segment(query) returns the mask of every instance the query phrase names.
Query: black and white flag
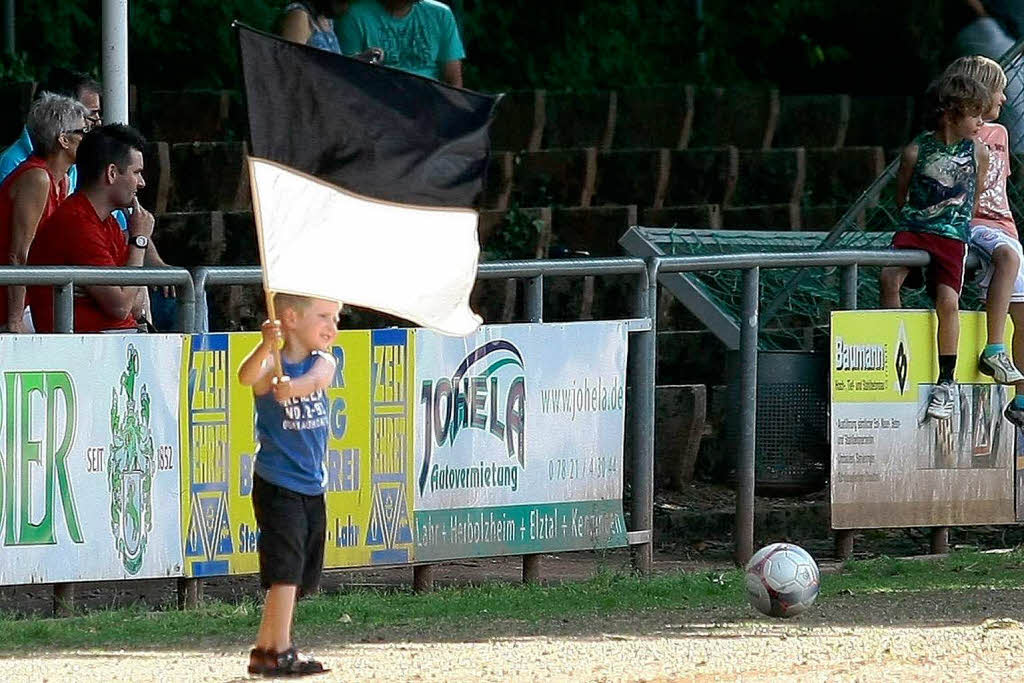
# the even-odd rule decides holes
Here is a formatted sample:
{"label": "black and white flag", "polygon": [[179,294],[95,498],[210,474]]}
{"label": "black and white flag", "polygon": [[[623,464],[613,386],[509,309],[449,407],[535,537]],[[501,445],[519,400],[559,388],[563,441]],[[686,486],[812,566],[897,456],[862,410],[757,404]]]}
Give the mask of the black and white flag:
{"label": "black and white flag", "polygon": [[475,203],[482,190],[489,146],[489,128],[497,98],[447,86],[425,78],[294,43],[237,24],[250,133],[249,169],[265,284],[269,291],[310,295],[386,312],[448,334],[465,335],[474,331],[482,321],[468,306],[479,257]]}

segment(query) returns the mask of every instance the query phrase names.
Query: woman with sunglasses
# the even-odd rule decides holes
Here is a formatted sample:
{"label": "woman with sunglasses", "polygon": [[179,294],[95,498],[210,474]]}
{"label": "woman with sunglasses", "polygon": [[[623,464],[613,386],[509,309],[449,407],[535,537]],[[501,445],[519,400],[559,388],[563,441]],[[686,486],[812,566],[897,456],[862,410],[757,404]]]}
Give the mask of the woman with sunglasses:
{"label": "woman with sunglasses", "polygon": [[[71,98],[44,92],[33,104],[28,114],[26,125],[34,151],[0,185],[0,257],[5,265],[24,265],[38,227],[69,194],[68,170],[75,162],[78,146],[88,129],[87,118],[91,113],[83,104]],[[15,332],[31,332],[32,328],[25,307],[25,288],[20,286],[0,287],[0,331]]]}

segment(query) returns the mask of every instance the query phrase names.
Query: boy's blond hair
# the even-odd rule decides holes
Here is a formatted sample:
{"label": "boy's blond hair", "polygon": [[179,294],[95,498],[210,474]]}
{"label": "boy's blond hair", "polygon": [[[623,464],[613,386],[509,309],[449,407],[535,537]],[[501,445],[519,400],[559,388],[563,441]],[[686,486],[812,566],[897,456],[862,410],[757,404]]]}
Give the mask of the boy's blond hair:
{"label": "boy's blond hair", "polygon": [[[274,302],[275,312],[279,315],[282,310],[291,309],[299,313],[304,313],[315,301],[322,300],[316,297],[279,292],[274,294]],[[329,301],[338,305],[340,310],[341,303],[331,300],[323,299]]]}
{"label": "boy's blond hair", "polygon": [[991,105],[992,98],[984,85],[976,79],[960,74],[944,74],[929,87],[928,97],[931,102],[930,110],[926,114],[926,125],[934,129],[939,127],[944,116],[950,122],[962,119],[966,116],[985,113]]}
{"label": "boy's blond hair", "polygon": [[948,66],[943,74],[944,77],[959,75],[975,80],[985,87],[993,99],[1004,90],[1007,84],[1007,76],[997,62],[989,58],[979,55],[959,57]]}
{"label": "boy's blond hair", "polygon": [[284,293],[275,293],[273,297],[275,312],[279,315],[283,310],[292,309],[300,313],[308,309],[313,301],[313,297],[308,296]]}

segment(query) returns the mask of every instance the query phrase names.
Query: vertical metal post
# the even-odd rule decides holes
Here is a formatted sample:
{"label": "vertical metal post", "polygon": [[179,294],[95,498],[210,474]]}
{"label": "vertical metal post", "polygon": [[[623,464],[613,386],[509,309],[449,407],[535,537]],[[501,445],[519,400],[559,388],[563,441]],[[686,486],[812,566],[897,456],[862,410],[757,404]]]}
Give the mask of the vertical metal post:
{"label": "vertical metal post", "polygon": [[428,593],[433,591],[434,585],[434,565],[416,565],[413,569],[413,590],[417,593]]}
{"label": "vertical metal post", "polygon": [[759,290],[759,268],[755,267],[744,271],[743,275],[740,329],[740,353],[741,365],[740,388],[740,435],[737,462],[737,477],[738,481],[735,528],[735,561],[744,566],[753,554],[756,432]]}
{"label": "vertical metal post", "polygon": [[128,0],[103,0],[102,10],[101,51],[103,90],[104,123],[128,123]]}
{"label": "vertical metal post", "polygon": [[707,66],[707,53],[705,49],[705,36],[706,28],[704,18],[704,13],[703,0],[696,0],[695,13],[695,17],[697,25],[697,32],[696,39],[698,50],[698,59],[702,76],[706,74]]}
{"label": "vertical metal post", "polygon": [[202,267],[197,269],[193,273],[193,283],[195,302],[195,323],[192,331],[202,333],[209,332],[209,317],[207,291],[207,280],[209,275],[207,269]]}
{"label": "vertical metal post", "polygon": [[835,531],[834,540],[834,555],[836,560],[846,560],[852,558],[854,547],[854,530],[850,529],[840,529]]}
{"label": "vertical metal post", "polygon": [[[179,330],[183,333],[188,334],[194,331],[196,318],[195,309],[195,286],[187,284],[177,287],[177,322]],[[198,578],[179,578],[177,584],[177,601],[179,610],[194,609],[198,607],[202,593],[202,580]]]}
{"label": "vertical metal post", "polygon": [[935,527],[931,529],[930,538],[930,550],[931,554],[945,554],[949,552],[949,527]]}
{"label": "vertical metal post", "polygon": [[[54,331],[58,333],[72,333],[74,328],[73,291],[73,282],[53,286],[54,304]],[[53,609],[54,615],[58,617],[72,616],[74,606],[74,584],[68,583],[54,584]]]}
{"label": "vertical metal post", "polygon": [[54,616],[59,618],[72,616],[74,609],[74,584],[70,583],[61,583],[53,585],[53,612]]}
{"label": "vertical metal post", "polygon": [[653,555],[654,452],[654,412],[656,371],[657,319],[657,289],[660,258],[648,260],[647,269],[638,279],[634,303],[634,315],[639,318],[649,318],[651,329],[636,334],[634,348],[629,357],[629,375],[631,379],[632,457],[632,472],[631,531],[650,531],[651,535],[645,543],[631,546],[634,570],[641,575],[649,575],[652,569]]}
{"label": "vertical metal post", "polygon": [[197,609],[199,603],[201,591],[201,580],[194,578],[179,578],[177,582],[177,604],[179,610]]}
{"label": "vertical metal post", "polygon": [[74,312],[73,283],[67,283],[59,285],[54,285],[53,289],[54,301],[54,332],[59,333],[72,333],[74,328]]}
{"label": "vertical metal post", "polygon": [[544,300],[543,301],[544,287],[544,275],[537,275],[527,279],[525,285],[525,300],[526,314],[528,322],[537,323],[543,322]]}
{"label": "vertical metal post", "polygon": [[[856,310],[858,306],[858,268],[857,263],[842,267],[841,274],[841,283],[840,302],[842,310]],[[849,559],[853,554],[855,529],[840,529],[834,531],[834,554],[836,559],[843,560]]]}
{"label": "vertical metal post", "polygon": [[10,56],[14,56],[16,52],[15,13],[15,0],[4,0],[4,53]]}
{"label": "vertical metal post", "polygon": [[194,284],[191,286],[181,286],[177,287],[177,324],[179,331],[186,334],[190,334],[196,330],[196,302],[195,289]]}
{"label": "vertical metal post", "polygon": [[[544,302],[543,298],[544,288],[544,278],[542,274],[527,279],[525,286],[525,305],[528,322],[535,323],[543,323],[543,312]],[[541,554],[527,554],[522,556],[522,581],[527,584],[539,582],[541,577]]]}
{"label": "vertical metal post", "polygon": [[853,264],[842,267],[841,274],[841,308],[844,310],[856,310],[858,307],[858,281],[859,273],[857,264]]}

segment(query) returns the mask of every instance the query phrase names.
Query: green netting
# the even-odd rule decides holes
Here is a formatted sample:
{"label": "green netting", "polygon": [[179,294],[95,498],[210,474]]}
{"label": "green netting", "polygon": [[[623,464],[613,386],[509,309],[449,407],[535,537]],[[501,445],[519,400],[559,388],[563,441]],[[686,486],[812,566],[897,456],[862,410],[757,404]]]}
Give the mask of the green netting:
{"label": "green netting", "polygon": [[[795,251],[885,249],[898,225],[898,211],[895,199],[895,161],[851,207],[830,233],[816,232],[721,231],[673,228],[669,229],[639,228],[642,235],[667,255],[697,255]],[[776,316],[762,319],[761,346],[765,349],[793,349],[826,348],[829,313],[840,306],[840,274],[837,268],[800,268],[801,278],[794,284],[795,269],[762,269],[760,277],[762,306],[779,298],[781,305]],[[1024,41],[1020,41],[1000,61],[1008,75],[1007,98],[1000,121],[1009,129],[1012,149],[1010,156],[1011,173],[1007,188],[1009,203],[1018,226],[1024,216]],[[741,272],[734,270],[686,274],[726,315],[736,321],[741,302]],[[859,271],[858,304],[859,308],[874,308],[879,306],[878,268],[862,267]],[[977,285],[969,279],[961,299],[961,309],[980,310],[982,303]],[[931,304],[923,289],[903,291],[903,306],[909,308],[930,308]]]}
{"label": "green netting", "polygon": [[[761,333],[761,348],[771,350],[790,350],[825,347],[827,336],[829,313],[840,306],[840,268],[804,268],[804,276],[794,289],[787,293],[781,313],[767,324]],[[639,228],[641,234],[665,254],[674,256],[746,253],[770,253],[818,250],[828,233],[810,232],[732,231],[648,228]],[[685,275],[732,319],[737,321],[741,302],[741,270],[720,270]],[[870,250],[887,248],[892,238],[892,231],[852,231],[841,234],[831,250]],[[762,269],[760,276],[760,301],[770,302],[791,283],[795,269]],[[878,277],[880,268],[862,267],[859,271],[858,304],[860,308],[877,308],[879,303]],[[904,306],[910,308],[926,308],[932,306],[923,289],[904,291]],[[976,286],[965,288],[963,307],[976,309],[980,305]]]}
{"label": "green netting", "polygon": [[[794,251],[886,249],[898,225],[893,164],[865,193],[830,232],[725,231],[641,228],[642,235],[667,255],[696,255]],[[839,306],[840,287],[838,268],[801,268],[801,278],[788,290],[798,269],[774,269],[761,271],[761,302],[766,305],[785,292],[777,315],[763,320],[762,349],[794,349],[825,348],[829,313]],[[687,276],[728,315],[736,320],[740,305],[740,271],[717,271]],[[1008,198],[1018,224],[1024,213],[1024,155],[1012,153]],[[879,306],[878,276],[881,268],[860,268],[858,302],[859,308],[874,308]],[[903,305],[909,308],[930,308],[931,303],[922,289],[903,291]],[[962,297],[961,308],[978,311],[982,305],[978,287],[969,280]],[[1023,94],[1018,110],[1024,120],[1024,98]],[[1024,74],[1018,73],[1012,77],[1024,80]]]}

